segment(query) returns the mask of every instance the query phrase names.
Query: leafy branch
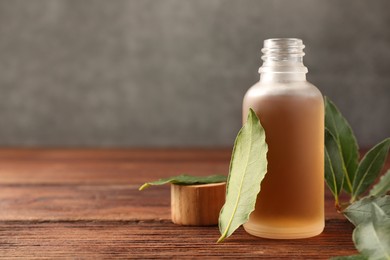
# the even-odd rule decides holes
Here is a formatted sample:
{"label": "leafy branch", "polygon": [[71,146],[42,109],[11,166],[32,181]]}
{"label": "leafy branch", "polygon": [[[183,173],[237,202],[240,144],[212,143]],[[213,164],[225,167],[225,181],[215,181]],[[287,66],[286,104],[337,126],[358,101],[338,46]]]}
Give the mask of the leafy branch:
{"label": "leafy branch", "polygon": [[[353,240],[357,249],[362,254],[358,255],[343,257],[338,257],[333,259],[390,259],[390,196],[386,195],[390,188],[390,169],[383,175],[375,186],[371,190],[370,188],[378,178],[385,163],[390,146],[390,138],[387,138],[370,149],[362,159],[358,162],[358,146],[352,130],[346,119],[342,115],[335,105],[327,97],[325,99],[325,180],[335,199],[335,206],[337,210],[343,213],[345,217],[353,223],[356,227],[353,233]],[[349,202],[341,203],[340,196],[343,192],[349,195]]]}

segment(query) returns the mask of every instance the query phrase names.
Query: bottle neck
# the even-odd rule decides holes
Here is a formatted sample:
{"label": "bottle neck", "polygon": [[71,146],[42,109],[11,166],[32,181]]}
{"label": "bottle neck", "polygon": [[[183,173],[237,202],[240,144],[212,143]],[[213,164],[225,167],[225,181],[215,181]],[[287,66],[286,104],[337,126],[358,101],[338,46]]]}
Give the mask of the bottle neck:
{"label": "bottle neck", "polygon": [[261,73],[260,76],[260,82],[289,82],[306,81],[306,73],[280,73],[269,72],[265,73]]}
{"label": "bottle neck", "polygon": [[288,38],[280,38],[276,39],[269,39],[264,41],[263,56],[262,55],[263,65],[259,68],[260,78],[260,82],[265,82],[270,81],[274,82],[305,81],[306,79],[307,68],[303,65],[304,47],[305,47],[300,39]]}

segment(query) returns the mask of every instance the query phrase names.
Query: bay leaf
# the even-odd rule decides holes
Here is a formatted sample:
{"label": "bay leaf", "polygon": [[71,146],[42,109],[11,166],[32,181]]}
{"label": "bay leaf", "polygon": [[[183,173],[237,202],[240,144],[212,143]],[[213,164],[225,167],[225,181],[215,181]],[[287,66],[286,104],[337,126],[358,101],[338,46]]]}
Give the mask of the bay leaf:
{"label": "bay leaf", "polygon": [[340,148],[343,160],[344,167],[343,170],[345,170],[345,178],[343,188],[348,193],[352,193],[352,187],[355,177],[356,170],[358,165],[358,159],[359,155],[357,142],[354,134],[348,122],[342,115],[334,103],[330,101],[327,97],[324,98],[325,104],[325,126],[335,138]]}
{"label": "bay leaf", "polygon": [[341,191],[343,184],[345,170],[342,155],[339,148],[338,144],[335,138],[327,128],[325,131],[325,180],[335,199],[335,203],[338,207],[339,201],[339,195]]}
{"label": "bay leaf", "polygon": [[372,209],[371,209],[373,217],[368,221],[363,222],[356,227],[353,233],[353,240],[358,251],[370,259],[376,260],[377,259],[386,259],[390,260],[390,218],[377,204],[373,203],[371,205]]}
{"label": "bay leaf", "polygon": [[265,138],[265,132],[257,116],[254,111],[250,109],[247,120],[239,132],[235,141],[231,159],[226,191],[226,200],[219,217],[219,227],[221,235],[217,242],[221,242],[228,237],[240,226],[248,221],[250,213],[254,210],[257,196],[260,191],[260,185],[267,171],[267,155],[268,147]]}
{"label": "bay leaf", "polygon": [[377,184],[373,186],[373,187],[370,191],[369,195],[372,196],[381,196],[385,195],[389,190],[390,192],[390,168],[380,179]]}
{"label": "bay leaf", "polygon": [[343,211],[344,216],[352,223],[356,226],[363,222],[368,221],[373,218],[372,213],[372,204],[375,203],[386,214],[390,216],[390,195],[386,195],[381,197],[375,197],[373,196],[369,197],[365,197],[353,203],[349,206]]}
{"label": "bay leaf", "polygon": [[161,179],[152,182],[148,182],[142,185],[139,189],[139,190],[143,190],[153,185],[162,185],[170,183],[173,184],[185,185],[202,184],[216,183],[225,182],[227,178],[227,177],[223,175],[219,175],[201,176],[202,177],[197,176],[183,175],[178,175],[180,176],[175,176]]}
{"label": "bay leaf", "polygon": [[355,178],[353,183],[352,194],[352,200],[354,200],[360,195],[366,191],[372,184],[378,176],[386,160],[390,146],[390,138],[387,138],[378,144],[368,151],[361,161],[356,172]]}

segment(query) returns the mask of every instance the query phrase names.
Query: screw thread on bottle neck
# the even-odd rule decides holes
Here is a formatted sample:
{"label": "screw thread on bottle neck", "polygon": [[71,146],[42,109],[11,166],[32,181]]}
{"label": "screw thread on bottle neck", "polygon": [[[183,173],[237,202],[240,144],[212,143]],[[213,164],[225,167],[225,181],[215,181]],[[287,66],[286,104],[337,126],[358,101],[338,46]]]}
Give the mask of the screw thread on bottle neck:
{"label": "screw thread on bottle neck", "polygon": [[264,41],[264,47],[262,50],[263,54],[262,58],[263,64],[259,69],[259,73],[269,73],[267,72],[276,73],[307,73],[307,68],[303,64],[303,56],[306,54],[303,52],[304,46],[302,40],[294,38],[277,38],[273,39],[268,39]]}

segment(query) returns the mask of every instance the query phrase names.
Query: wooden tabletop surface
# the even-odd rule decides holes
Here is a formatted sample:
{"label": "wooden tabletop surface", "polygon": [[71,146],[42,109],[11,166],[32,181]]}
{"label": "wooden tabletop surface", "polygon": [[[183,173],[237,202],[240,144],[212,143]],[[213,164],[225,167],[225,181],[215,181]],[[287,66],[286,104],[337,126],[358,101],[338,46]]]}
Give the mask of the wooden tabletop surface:
{"label": "wooden tabletop surface", "polygon": [[356,254],[351,237],[353,226],[334,210],[332,197],[326,192],[326,227],[322,234],[314,238],[295,240],[273,240],[251,237],[241,227],[224,243],[216,244],[219,234],[218,227],[187,227],[174,225],[170,220],[170,186],[153,187],[140,193],[137,188],[146,181],[184,173],[201,176],[219,173],[227,175],[231,151],[227,149],[0,149],[0,258],[43,258],[56,259],[61,257],[82,259],[87,258],[180,258],[236,258],[315,259],[326,259],[333,256]]}

